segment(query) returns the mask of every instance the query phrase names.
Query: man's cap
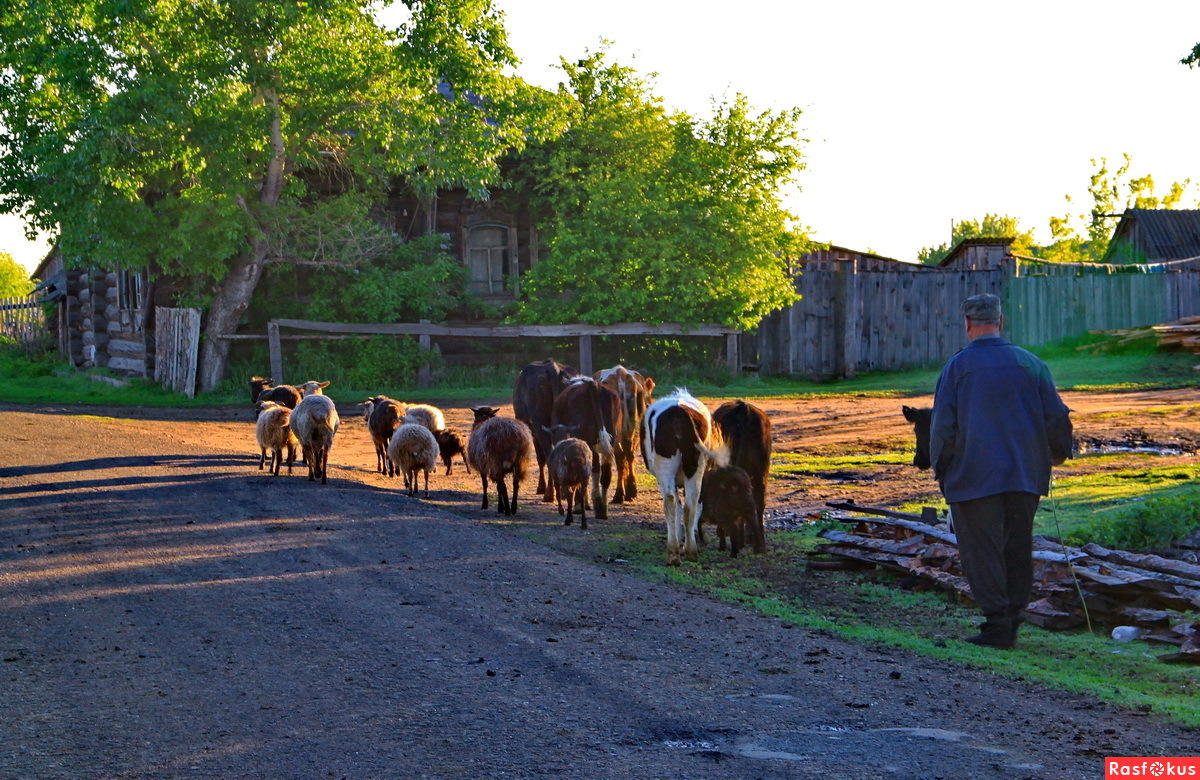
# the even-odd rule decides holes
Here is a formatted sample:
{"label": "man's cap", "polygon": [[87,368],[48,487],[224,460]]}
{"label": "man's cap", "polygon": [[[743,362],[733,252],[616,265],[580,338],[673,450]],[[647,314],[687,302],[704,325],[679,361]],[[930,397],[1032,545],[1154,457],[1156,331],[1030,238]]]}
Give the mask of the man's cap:
{"label": "man's cap", "polygon": [[962,312],[965,317],[975,322],[984,323],[998,323],[1001,318],[1001,301],[999,297],[992,294],[985,293],[972,296],[962,302]]}

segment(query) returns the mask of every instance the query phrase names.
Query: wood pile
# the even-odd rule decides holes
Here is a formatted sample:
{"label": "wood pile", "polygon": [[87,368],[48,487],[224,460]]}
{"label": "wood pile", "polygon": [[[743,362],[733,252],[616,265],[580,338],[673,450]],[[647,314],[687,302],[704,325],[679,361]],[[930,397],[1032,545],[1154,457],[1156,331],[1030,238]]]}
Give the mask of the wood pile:
{"label": "wood pile", "polygon": [[[1041,536],[1034,536],[1034,592],[1026,613],[1029,622],[1051,630],[1078,628],[1090,620],[1094,627],[1125,625],[1141,628],[1141,639],[1179,646],[1177,652],[1159,657],[1167,662],[1200,663],[1200,621],[1181,613],[1200,611],[1200,565],[1163,557],[1108,549],[1092,543],[1076,549]],[[961,569],[955,536],[946,524],[930,524],[932,511],[922,516],[842,503],[829,503],[833,509],[863,514],[822,514],[823,519],[856,524],[852,532],[828,528],[818,534],[828,542],[818,546],[817,551],[864,565],[876,565],[915,577],[970,601],[970,589]]]}
{"label": "wood pile", "polygon": [[1182,348],[1194,353],[1200,353],[1200,316],[1190,316],[1171,322],[1153,326],[1149,329],[1158,336],[1158,343],[1161,348],[1169,346]]}

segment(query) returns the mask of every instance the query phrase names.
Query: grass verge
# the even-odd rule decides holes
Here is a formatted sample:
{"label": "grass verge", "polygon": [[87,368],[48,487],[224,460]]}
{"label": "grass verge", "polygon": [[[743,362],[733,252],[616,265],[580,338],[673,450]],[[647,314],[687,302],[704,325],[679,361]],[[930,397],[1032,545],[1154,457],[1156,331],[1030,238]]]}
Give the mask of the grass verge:
{"label": "grass verge", "polygon": [[668,568],[663,559],[661,531],[657,526],[605,525],[588,534],[540,525],[524,527],[523,533],[538,542],[591,561],[742,606],[797,626],[827,632],[864,644],[890,646],[945,661],[987,670],[998,675],[1086,695],[1128,708],[1159,713],[1190,726],[1200,726],[1200,676],[1196,669],[1161,663],[1154,657],[1172,648],[1136,642],[1120,645],[1103,635],[1080,632],[1051,632],[1029,626],[1023,627],[1019,645],[1011,651],[996,651],[964,643],[957,638],[972,633],[978,617],[972,608],[958,604],[943,592],[902,590],[894,576],[881,572],[852,573],[808,571],[803,558],[817,541],[814,528],[771,533],[771,550],[764,556],[748,555],[735,560],[716,550],[704,550],[700,563]]}

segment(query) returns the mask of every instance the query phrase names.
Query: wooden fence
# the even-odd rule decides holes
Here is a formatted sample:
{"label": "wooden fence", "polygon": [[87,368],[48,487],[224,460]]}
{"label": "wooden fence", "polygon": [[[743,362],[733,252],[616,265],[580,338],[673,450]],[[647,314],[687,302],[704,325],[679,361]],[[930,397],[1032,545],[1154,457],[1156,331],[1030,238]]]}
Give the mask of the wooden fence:
{"label": "wooden fence", "polygon": [[1007,337],[1019,345],[1034,346],[1096,330],[1126,328],[1163,322],[1200,313],[1200,270],[1175,270],[1162,273],[1012,276],[1003,270],[861,270],[854,261],[840,262],[834,270],[806,270],[795,281],[802,298],[795,305],[766,317],[758,329],[759,362],[762,373],[804,376],[851,376],[860,371],[890,371],[942,363],[966,343],[960,312],[961,301],[971,295],[988,292],[1003,298]]}
{"label": "wooden fence", "polygon": [[43,310],[35,295],[0,298],[0,334],[15,341],[24,348],[31,348],[40,342],[48,334]]}
{"label": "wooden fence", "polygon": [[201,319],[200,310],[192,308],[177,308],[155,307],[155,359],[154,380],[168,389],[185,394],[189,398],[194,397],[196,386],[198,351]]}
{"label": "wooden fence", "polygon": [[[416,323],[339,323],[286,319],[273,319],[268,323],[266,336],[243,334],[225,337],[231,339],[268,339],[272,377],[285,377],[281,344],[283,340],[313,338],[339,338],[374,335],[416,335],[421,349],[432,350],[432,337],[454,338],[578,338],[578,369],[585,374],[593,374],[592,337],[613,335],[634,336],[696,336],[723,337],[725,341],[726,362],[732,372],[739,371],[741,363],[739,340],[740,331],[720,325],[700,325],[689,327],[678,324],[651,325],[643,323],[620,323],[609,325],[570,324],[566,325],[480,326],[451,326],[434,324],[426,320]],[[431,364],[427,362],[418,370],[418,387],[427,387],[431,379]],[[280,328],[313,331],[326,335],[283,335]]]}

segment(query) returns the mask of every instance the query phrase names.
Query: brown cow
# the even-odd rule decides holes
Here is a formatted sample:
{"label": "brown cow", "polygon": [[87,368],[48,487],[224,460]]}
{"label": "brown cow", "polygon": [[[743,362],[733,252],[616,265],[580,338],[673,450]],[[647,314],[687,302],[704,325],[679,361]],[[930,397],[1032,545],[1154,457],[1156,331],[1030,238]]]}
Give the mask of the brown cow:
{"label": "brown cow", "polygon": [[513,404],[515,417],[526,424],[533,433],[538,471],[538,492],[543,494],[543,501],[549,502],[554,500],[554,490],[545,479],[544,468],[552,446],[548,434],[543,430],[552,424],[554,400],[564,388],[568,380],[578,374],[575,370],[551,360],[544,360],[528,364],[520,373],[514,389]]}
{"label": "brown cow", "polygon": [[769,470],[772,449],[770,420],[760,408],[741,400],[724,403],[712,413],[712,420],[719,429],[722,439],[729,451],[729,464],[743,469],[748,476],[753,489],[753,495],[756,512],[756,527],[751,530],[749,541],[753,544],[755,551],[762,554],[766,551],[764,518],[765,502],[765,486]]}
{"label": "brown cow", "polygon": [[[607,493],[611,482],[615,452],[613,432],[622,426],[622,406],[615,392],[589,377],[575,377],[554,401],[552,425],[570,426],[576,436],[592,449],[592,495],[595,519],[607,519]],[[549,437],[547,430],[541,432]]]}
{"label": "brown cow", "polygon": [[655,386],[654,379],[643,376],[637,371],[631,371],[620,365],[595,373],[594,378],[616,393],[623,407],[622,424],[614,434],[614,444],[617,468],[617,485],[612,501],[615,505],[637,498],[637,489],[633,466],[640,436],[641,422]]}

